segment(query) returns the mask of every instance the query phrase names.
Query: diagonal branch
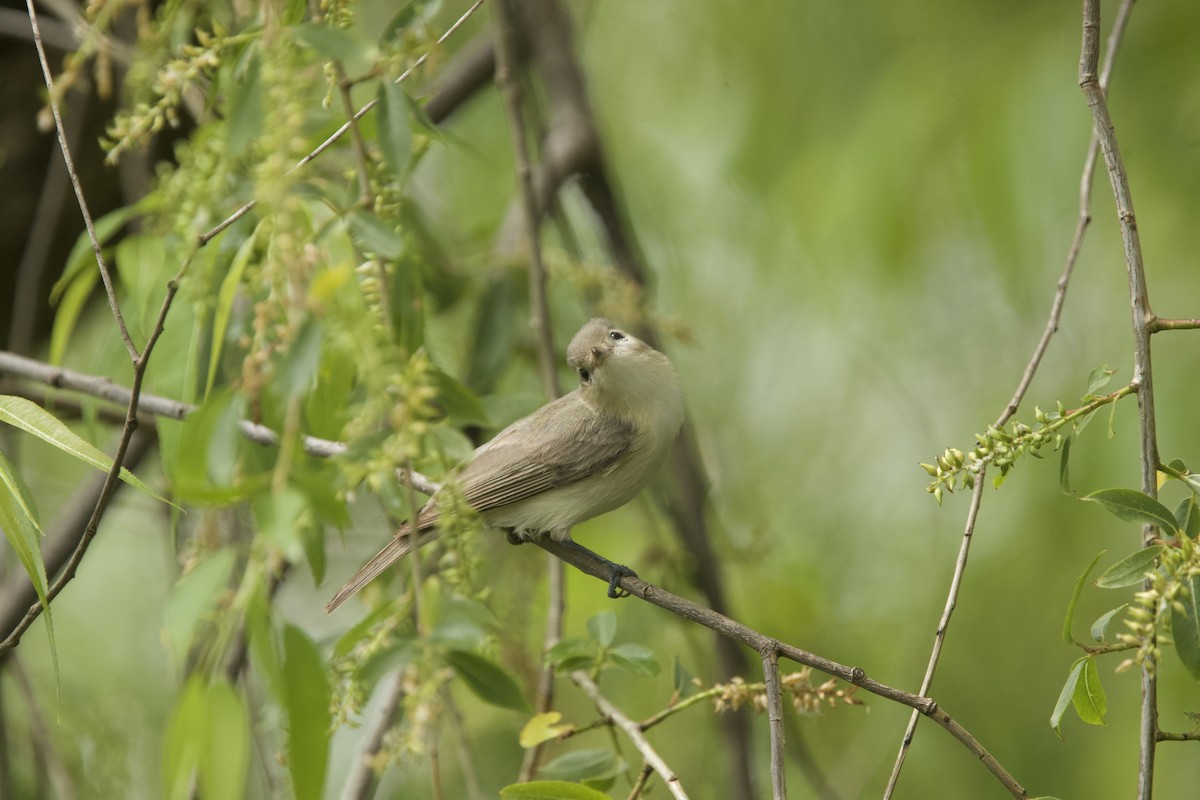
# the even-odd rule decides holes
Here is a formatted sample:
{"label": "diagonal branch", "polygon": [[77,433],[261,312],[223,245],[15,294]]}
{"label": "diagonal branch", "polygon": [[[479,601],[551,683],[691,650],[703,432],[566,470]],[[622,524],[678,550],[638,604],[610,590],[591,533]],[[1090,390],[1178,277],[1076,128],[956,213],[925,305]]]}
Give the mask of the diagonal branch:
{"label": "diagonal branch", "polygon": [[48,101],[55,124],[55,130],[70,181],[76,197],[77,203],[85,224],[105,290],[109,306],[117,323],[122,340],[131,359],[136,361],[139,356],[138,349],[131,338],[117,300],[115,286],[96,231],[71,154],[66,132],[58,106],[53,79],[42,40],[36,11],[32,0],[26,0],[28,17],[32,27],[34,41],[48,94]]}
{"label": "diagonal branch", "polygon": [[647,765],[660,775],[671,794],[677,800],[688,800],[688,796],[682,787],[678,778],[645,737],[641,727],[601,694],[597,686],[585,671],[578,670],[571,673],[570,677],[593,701],[602,715],[609,720],[626,735],[641,754]]}

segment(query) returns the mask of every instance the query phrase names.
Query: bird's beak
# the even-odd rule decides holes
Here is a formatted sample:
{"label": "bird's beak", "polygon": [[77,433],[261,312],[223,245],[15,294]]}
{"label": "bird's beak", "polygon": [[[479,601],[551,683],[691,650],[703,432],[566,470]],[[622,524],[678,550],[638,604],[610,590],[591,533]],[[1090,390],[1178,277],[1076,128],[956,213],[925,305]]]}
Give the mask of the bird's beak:
{"label": "bird's beak", "polygon": [[599,365],[611,354],[613,348],[609,347],[593,346],[591,352],[594,364]]}

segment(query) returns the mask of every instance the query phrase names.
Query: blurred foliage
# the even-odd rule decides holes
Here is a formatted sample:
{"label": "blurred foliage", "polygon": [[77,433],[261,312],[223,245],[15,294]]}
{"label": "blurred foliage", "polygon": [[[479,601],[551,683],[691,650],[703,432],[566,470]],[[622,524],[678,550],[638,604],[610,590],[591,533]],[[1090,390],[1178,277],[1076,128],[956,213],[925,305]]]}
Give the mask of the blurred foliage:
{"label": "blurred foliage", "polygon": [[[380,796],[431,797],[430,751],[439,750],[445,797],[469,797],[471,779],[455,763],[460,725],[485,796],[515,781],[522,745],[594,719],[594,708],[562,678],[554,720],[528,714],[546,601],[540,554],[508,546],[466,522],[424,559],[421,585],[396,576],[375,582],[356,609],[326,619],[321,605],[419,500],[394,479],[403,466],[439,477],[477,442],[540,404],[521,255],[496,248],[516,185],[505,118],[494,92],[484,91],[438,131],[419,112],[425,85],[488,21],[487,7],[441,49],[432,42],[467,6],[466,2],[174,3],[136,13],[138,44],[107,139],[115,159],[178,125],[171,161],[158,163],[152,190],[99,222],[135,342],[152,330],[165,282],[188,264],[145,389],[201,405],[183,424],[159,421],[160,458],[137,475],[188,510],[182,515],[141,493],[123,492],[75,581],[53,606],[62,698],[57,700],[47,639],[28,635],[18,651],[38,702],[0,683],[14,796],[33,796],[39,740],[19,735],[49,716],[50,749],[82,798],[188,796],[193,774],[203,796],[336,796],[385,676],[397,676],[405,697],[380,756]],[[1008,399],[1041,329],[1078,215],[1078,182],[1091,121],[1077,84],[1079,8],[1038,2],[827,3],[606,0],[569,4],[611,166],[654,275],[647,294],[614,276],[575,189],[561,199],[576,242],[547,226],[552,322],[559,345],[592,312],[657,320],[682,335],[668,347],[687,385],[690,415],[713,487],[709,511],[730,582],[732,615],[752,627],[912,689],[922,676],[960,538],[964,501],[938,509],[925,498],[918,461],[987,427]],[[1135,597],[1137,526],[1095,513],[1061,492],[1067,470],[1027,459],[985,503],[933,694],[1035,795],[1106,797],[1134,790],[1139,681],[1107,659],[1070,648],[1072,621],[1094,619],[1092,638],[1117,643],[1116,619],[1173,631],[1180,657],[1159,662],[1161,725],[1186,732],[1199,705],[1194,510],[1186,466],[1163,489],[1163,511],[1095,495],[1177,526],[1156,584]],[[1111,83],[1111,104],[1132,184],[1155,311],[1195,318],[1200,82],[1190,79],[1200,5],[1138,4]],[[667,719],[649,736],[695,798],[723,797],[728,762],[707,702],[756,705],[756,677],[715,674],[710,636],[635,600],[611,606],[600,583],[569,574],[567,640],[551,655],[563,670],[589,669],[607,695],[636,720],[672,706],[693,720]],[[1026,400],[1029,409],[1077,395],[1095,364],[1113,364],[1117,386],[1132,375],[1126,278],[1107,180],[1097,174],[1092,220],[1059,330]],[[803,676],[792,695],[812,758],[840,797],[872,796],[885,783],[909,711],[861,694],[846,697]],[[128,384],[129,366],[83,245],[62,265],[50,359]],[[985,432],[989,444],[1071,422],[1069,484],[1081,496],[1138,482],[1136,405],[1113,404],[1109,438],[1057,412],[1011,432]],[[690,562],[653,503],[639,502],[580,528],[578,537],[654,582],[687,594]],[[1155,337],[1158,426],[1163,459],[1198,460],[1194,331]],[[896,796],[999,797],[1004,793],[951,737],[922,725]],[[627,794],[639,757],[593,738],[550,745],[545,777]],[[88,469],[52,449],[9,436],[2,444],[43,524]],[[123,4],[92,3],[96,33],[64,67],[67,81],[114,83],[102,39]],[[1161,745],[1155,783],[1161,797],[1187,796],[1200,778],[1192,743]],[[380,103],[352,134],[301,170],[292,167],[369,100]],[[302,452],[301,433],[346,441],[345,456],[325,462]],[[265,449],[238,436],[239,417],[280,431],[281,447]],[[257,206],[198,251],[195,239],[250,199]],[[76,433],[103,448],[114,432],[85,415]],[[228,679],[232,643],[246,637],[243,680]],[[766,785],[766,721],[754,718],[755,749]],[[1097,562],[1121,597],[1085,586]],[[389,81],[426,53],[429,62],[397,89]],[[788,782],[803,795],[801,766],[788,763]],[[839,708],[866,699],[870,715]]]}

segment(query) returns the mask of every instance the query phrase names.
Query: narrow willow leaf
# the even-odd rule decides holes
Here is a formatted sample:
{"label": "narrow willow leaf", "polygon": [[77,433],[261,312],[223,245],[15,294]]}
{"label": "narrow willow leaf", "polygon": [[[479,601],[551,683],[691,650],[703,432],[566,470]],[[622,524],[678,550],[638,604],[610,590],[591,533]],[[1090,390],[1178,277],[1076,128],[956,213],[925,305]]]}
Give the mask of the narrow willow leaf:
{"label": "narrow willow leaf", "polygon": [[1089,655],[1084,657],[1083,666],[1076,684],[1072,699],[1072,703],[1080,719],[1086,723],[1096,725],[1104,725],[1104,716],[1107,711],[1107,705],[1106,696],[1101,684],[1094,656]]}
{"label": "narrow willow leaf", "polygon": [[257,241],[258,227],[235,252],[228,272],[222,281],[217,297],[212,332],[209,363],[204,396],[206,401],[211,394],[227,334],[235,297],[246,267],[255,251]]}
{"label": "narrow willow leaf", "polygon": [[372,213],[360,210],[354,210],[347,216],[352,237],[360,248],[386,259],[397,259],[404,250],[404,238],[391,226]]}
{"label": "narrow willow leaf", "polygon": [[1074,437],[1068,435],[1063,441],[1060,457],[1059,475],[1060,479],[1060,486],[1063,493],[1070,495],[1074,494],[1070,482],[1069,467],[1070,451],[1072,442]]}
{"label": "narrow willow leaf", "polygon": [[[109,471],[112,466],[112,460],[100,450],[76,434],[60,420],[30,400],[16,396],[0,395],[0,420],[30,433],[82,461],[102,471]],[[152,491],[128,470],[122,466],[119,477],[127,483],[157,499],[168,502]]]}
{"label": "narrow willow leaf", "polygon": [[1076,581],[1071,598],[1068,604],[1067,610],[1062,629],[1062,639],[1067,644],[1072,644],[1074,640],[1072,634],[1073,622],[1077,604],[1086,581],[1092,570],[1106,551],[1101,551],[1092,560]]}
{"label": "narrow willow leaf", "polygon": [[48,599],[49,583],[40,548],[39,534],[42,533],[37,510],[31,494],[9,460],[0,451],[0,527],[29,577],[44,611],[53,671],[57,685],[59,674],[59,667],[50,604]]}
{"label": "narrow willow leaf", "polygon": [[328,760],[330,715],[330,691],[327,675],[316,647],[306,634],[294,625],[288,625],[284,630],[284,660],[282,672],[288,722],[288,764],[296,800],[318,800],[322,797]]}
{"label": "narrow willow leaf", "polygon": [[196,672],[189,679],[178,697],[167,728],[163,746],[163,796],[169,800],[185,800],[190,796],[193,777],[200,764],[208,725],[207,699],[203,676]]}
{"label": "narrow willow leaf", "polygon": [[1147,574],[1153,570],[1155,561],[1164,548],[1162,544],[1138,550],[1110,567],[1097,579],[1096,584],[1098,588],[1122,588],[1142,583],[1145,579]]}
{"label": "narrow willow leaf", "polygon": [[1188,495],[1179,504],[1175,510],[1174,515],[1180,530],[1190,538],[1195,539],[1200,532],[1200,506],[1196,501],[1195,495]]}
{"label": "narrow willow leaf", "polygon": [[1200,681],[1200,575],[1192,575],[1188,581],[1189,592],[1181,592],[1177,599],[1182,606],[1182,611],[1173,607],[1171,620],[1176,652],[1189,673],[1195,680]]}
{"label": "narrow willow leaf", "polygon": [[582,784],[559,781],[535,781],[526,783],[508,785],[501,789],[499,795],[505,800],[611,800],[610,796]]}
{"label": "narrow willow leaf", "polygon": [[59,302],[52,327],[49,354],[49,363],[57,365],[61,365],[74,329],[100,277],[100,272],[96,269],[82,275],[68,285]]}
{"label": "narrow willow leaf", "polygon": [[[93,287],[99,276],[99,270],[95,259],[94,250],[87,230],[79,234],[65,262],[63,273],[51,289],[49,302],[56,304],[70,285],[80,276],[90,272]],[[110,211],[95,221],[94,228],[97,239],[102,245],[108,242],[140,209],[140,203]]]}
{"label": "narrow willow leaf", "polygon": [[379,145],[385,162],[398,177],[406,174],[411,154],[412,136],[408,102],[402,89],[385,76],[380,79],[377,97],[379,105],[379,118],[378,135]]}
{"label": "narrow willow leaf", "polygon": [[249,718],[243,700],[230,684],[219,679],[208,687],[206,700],[207,710],[207,729],[200,758],[199,775],[200,796],[233,800],[244,797],[252,744],[249,735]]}
{"label": "narrow willow leaf", "polygon": [[1168,509],[1156,500],[1139,491],[1120,488],[1112,488],[1099,490],[1083,497],[1082,500],[1098,503],[1112,514],[1125,521],[1158,526],[1164,533],[1178,534],[1177,524],[1174,517]]}
{"label": "narrow willow leaf", "polygon": [[529,705],[514,679],[497,664],[472,652],[461,650],[450,650],[445,653],[446,661],[479,699],[498,707],[524,712],[529,710]]}
{"label": "narrow willow leaf", "polygon": [[1114,616],[1126,608],[1128,604],[1123,604],[1103,614],[1095,621],[1090,628],[1090,634],[1095,641],[1099,642],[1103,642],[1109,625]]}
{"label": "narrow willow leaf", "polygon": [[1050,723],[1057,736],[1062,739],[1060,727],[1061,721],[1066,710],[1071,703],[1084,666],[1087,656],[1083,656],[1075,661],[1061,691],[1050,719]]}
{"label": "narrow willow leaf", "polygon": [[202,561],[180,578],[168,595],[165,607],[164,631],[167,643],[182,664],[188,653],[196,627],[216,606],[220,596],[228,587],[230,574],[236,558],[233,548],[224,548]]}

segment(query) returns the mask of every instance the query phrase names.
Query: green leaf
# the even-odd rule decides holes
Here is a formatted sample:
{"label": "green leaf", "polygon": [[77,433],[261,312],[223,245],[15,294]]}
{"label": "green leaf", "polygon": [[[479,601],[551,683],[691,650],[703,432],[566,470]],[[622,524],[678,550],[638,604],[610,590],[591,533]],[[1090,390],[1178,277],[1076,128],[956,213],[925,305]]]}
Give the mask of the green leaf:
{"label": "green leaf", "polygon": [[247,605],[244,622],[250,656],[257,672],[266,688],[278,706],[283,707],[286,703],[286,690],[283,681],[281,647],[270,619],[269,600],[266,595],[265,586],[260,583]]}
{"label": "green leaf", "polygon": [[122,306],[123,315],[134,337],[143,336],[148,332],[148,324],[154,312],[151,306],[160,283],[161,274],[166,264],[166,252],[162,237],[138,234],[130,234],[120,240],[115,249],[114,260],[118,274],[127,294]]}
{"label": "green leaf", "polygon": [[1099,617],[1090,628],[1090,634],[1095,641],[1100,642],[1104,641],[1108,626],[1114,616],[1127,607],[1127,604],[1122,604]]}
{"label": "green leaf", "polygon": [[1099,588],[1122,588],[1142,583],[1145,579],[1147,573],[1153,571],[1155,561],[1164,548],[1161,544],[1140,549],[1110,567],[1097,579],[1096,584]]}
{"label": "green leaf", "polygon": [[1101,551],[1092,560],[1084,571],[1076,581],[1071,598],[1068,604],[1067,610],[1062,629],[1062,639],[1067,644],[1071,644],[1075,641],[1072,634],[1073,622],[1078,601],[1088,576],[1092,570],[1106,551]]}
{"label": "green leaf", "polygon": [[1084,656],[1073,663],[1071,670],[1058,698],[1050,719],[1051,726],[1058,738],[1063,739],[1060,728],[1062,718],[1074,694],[1076,684],[1083,667]]}
{"label": "green leaf", "polygon": [[1200,575],[1193,575],[1188,580],[1187,584],[1190,591],[1180,593],[1176,599],[1182,606],[1182,611],[1173,605],[1171,622],[1176,651],[1182,663],[1195,680],[1200,681]]}
{"label": "green leaf", "polygon": [[458,380],[439,369],[432,369],[429,374],[433,385],[437,391],[437,401],[456,424],[463,425],[489,426],[491,421],[479,398]]}
{"label": "green leaf", "polygon": [[630,643],[625,643],[613,648],[608,652],[609,659],[616,665],[639,675],[651,677],[656,676],[660,671],[660,665],[652,652],[641,645]]}
{"label": "green leaf", "polygon": [[1087,501],[1097,502],[1112,514],[1125,521],[1154,525],[1169,533],[1179,533],[1175,519],[1168,509],[1156,500],[1139,491],[1119,488],[1098,490],[1080,499]]}
{"label": "green leaf", "polygon": [[163,771],[164,797],[168,800],[184,800],[190,796],[193,777],[199,766],[205,744],[204,732],[207,728],[207,694],[202,676],[195,672],[188,680],[178,698],[167,727],[163,748]]}
{"label": "green leaf", "polygon": [[479,699],[498,707],[525,712],[529,710],[529,706],[519,687],[511,676],[495,663],[474,653],[463,650],[448,650],[445,654],[446,661]]}
{"label": "green leaf", "polygon": [[500,790],[500,797],[506,800],[611,800],[610,796],[582,784],[559,781],[537,781],[506,786]]}
{"label": "green leaf", "polygon": [[32,495],[4,453],[0,450],[0,527],[29,577],[45,614],[53,670],[57,685],[59,673],[57,652],[50,606],[48,598],[49,583],[40,548],[39,536],[42,532],[36,507]]}
{"label": "green leaf", "polygon": [[611,748],[590,748],[571,751],[546,764],[539,772],[554,779],[579,781],[588,780],[600,780],[613,777],[620,771],[623,765]]}
{"label": "green leaf", "polygon": [[[99,270],[95,258],[94,250],[88,233],[85,229],[79,235],[70,252],[64,265],[63,273],[51,289],[49,302],[56,304],[70,285],[74,283],[80,275],[90,274],[93,287],[99,276]],[[98,241],[104,246],[132,217],[140,211],[140,204],[134,204],[107,213],[95,221],[94,230]]]}
{"label": "green leaf", "polygon": [[601,611],[588,619],[587,626],[590,637],[598,642],[602,648],[608,648],[614,640],[617,628],[617,622],[615,613],[611,611]]}
{"label": "green leaf", "polygon": [[201,620],[209,615],[216,605],[220,595],[227,590],[231,571],[235,561],[235,551],[229,547],[216,552],[182,576],[169,593],[165,607],[165,636],[172,650],[181,663],[187,654],[195,631]]}
{"label": "green leaf", "polygon": [[228,85],[230,95],[227,131],[228,158],[237,159],[246,154],[249,147],[263,130],[263,93],[260,78],[260,62],[257,48],[253,42],[247,49],[246,54],[229,76]]}
{"label": "green leaf", "polygon": [[411,155],[412,139],[410,117],[408,111],[408,102],[403,91],[389,77],[385,76],[380,79],[377,95],[379,113],[378,140],[384,161],[397,176],[405,176]]}
{"label": "green leaf", "polygon": [[565,732],[573,730],[574,726],[556,724],[562,719],[562,713],[555,711],[535,715],[524,726],[519,736],[519,742],[522,748],[529,748],[534,747],[544,742],[559,738]]}
{"label": "green leaf", "polygon": [[50,364],[61,365],[76,324],[101,276],[97,269],[85,273],[68,285],[59,302],[52,327],[49,354]]}
{"label": "green leaf", "polygon": [[1185,533],[1189,538],[1196,539],[1200,531],[1200,505],[1197,505],[1195,494],[1190,494],[1179,503],[1174,513],[1179,530]]}
{"label": "green leaf", "polygon": [[404,250],[404,239],[393,226],[386,223],[373,213],[357,209],[350,212],[347,216],[351,234],[355,242],[362,250],[373,253],[385,259],[397,259]]}
{"label": "green leaf", "polygon": [[1084,657],[1081,671],[1075,685],[1072,697],[1072,703],[1080,719],[1086,723],[1096,725],[1104,725],[1103,715],[1108,711],[1106,697],[1100,682],[1098,670],[1093,656],[1089,655]]}
{"label": "green leaf", "polygon": [[598,647],[595,641],[591,639],[570,638],[561,640],[548,650],[545,658],[547,663],[553,665],[558,672],[567,672],[577,669],[591,668],[594,664],[598,655]]}
{"label": "green leaf", "polygon": [[[0,395],[0,420],[32,434],[74,457],[102,471],[109,471],[113,461],[101,451],[77,435],[60,420],[30,400],[16,396]],[[123,466],[120,471],[120,478],[128,484],[166,503],[167,501],[152,491]]]}
{"label": "green leaf", "polygon": [[280,551],[289,563],[299,563],[305,554],[304,543],[299,527],[300,516],[307,511],[307,503],[303,495],[296,489],[286,486],[283,490],[258,496],[253,502],[253,510],[257,529],[264,541]]}
{"label": "green leaf", "polygon": [[[252,743],[249,736],[249,721],[247,711],[241,698],[227,682],[220,680],[208,686],[206,702],[207,729],[199,767],[200,796],[233,800],[244,796]],[[193,735],[204,735],[193,731]]]}
{"label": "green leaf", "polygon": [[284,630],[284,654],[283,675],[288,723],[288,764],[296,800],[320,800],[324,787],[328,755],[328,732],[330,724],[330,690],[325,670],[316,647],[306,634],[294,625],[287,625]]}
{"label": "green leaf", "polygon": [[1086,403],[1095,396],[1096,392],[1107,384],[1116,371],[1115,369],[1111,369],[1106,363],[1095,368],[1089,375],[1087,391],[1081,402]]}
{"label": "green leaf", "polygon": [[255,251],[258,231],[257,227],[235,253],[228,271],[222,281],[217,297],[213,325],[208,372],[205,389],[205,400],[210,396],[213,388],[227,334],[235,298],[246,267]]}
{"label": "green leaf", "polygon": [[694,677],[682,664],[677,655],[672,654],[673,674],[673,692],[680,698],[687,697],[696,693],[697,688],[694,682]]}
{"label": "green leaf", "polygon": [[394,337],[402,353],[411,354],[424,344],[425,334],[425,309],[426,303],[420,259],[407,249],[392,262],[389,277],[389,310]]}
{"label": "green leaf", "polygon": [[1074,436],[1066,436],[1063,441],[1060,457],[1059,475],[1060,479],[1060,485],[1062,492],[1069,495],[1073,495],[1074,493],[1070,483],[1069,464],[1071,444],[1073,440]]}
{"label": "green leaf", "polygon": [[375,58],[378,52],[374,44],[358,38],[346,30],[317,24],[304,24],[292,29],[296,39],[302,44],[315,50],[328,59],[342,62],[348,74],[355,75],[365,70]]}

